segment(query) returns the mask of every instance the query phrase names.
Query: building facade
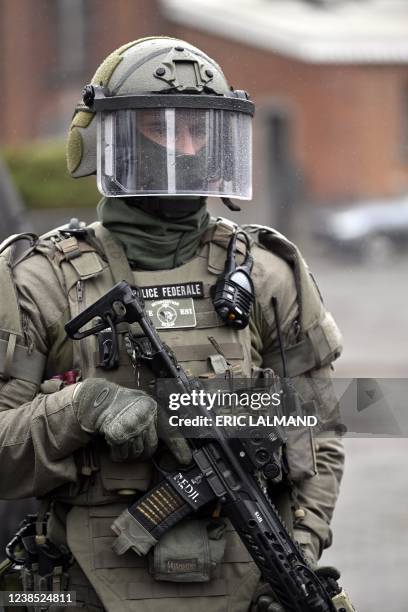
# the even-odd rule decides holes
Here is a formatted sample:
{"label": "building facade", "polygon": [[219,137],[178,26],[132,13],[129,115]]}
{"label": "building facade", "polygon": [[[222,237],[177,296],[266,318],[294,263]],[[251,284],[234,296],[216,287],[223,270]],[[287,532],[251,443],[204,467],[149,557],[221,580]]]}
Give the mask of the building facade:
{"label": "building facade", "polygon": [[[387,13],[388,21],[381,30],[381,15],[370,11],[370,1],[365,2],[366,20],[361,12],[350,16],[348,7],[334,8],[325,3],[273,0],[240,0],[222,5],[218,0],[191,0],[188,6],[179,0],[36,0],[0,0],[0,77],[2,86],[2,111],[0,115],[0,138],[2,144],[15,144],[64,134],[83,85],[89,82],[96,67],[109,52],[126,41],[155,34],[175,35],[196,44],[220,62],[232,86],[248,90],[257,107],[254,125],[254,197],[257,212],[254,221],[273,222],[285,230],[285,220],[300,202],[328,205],[379,197],[390,197],[408,191],[408,48],[400,42],[405,31],[398,31],[399,11]],[[398,30],[390,45],[392,26]]]}

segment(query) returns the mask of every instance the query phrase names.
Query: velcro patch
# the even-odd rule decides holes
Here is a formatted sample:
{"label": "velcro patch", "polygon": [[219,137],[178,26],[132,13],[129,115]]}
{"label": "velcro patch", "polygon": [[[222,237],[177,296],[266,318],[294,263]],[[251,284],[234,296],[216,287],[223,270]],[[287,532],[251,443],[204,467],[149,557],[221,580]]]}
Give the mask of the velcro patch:
{"label": "velcro patch", "polygon": [[165,299],[152,301],[146,301],[146,313],[151,319],[155,327],[160,330],[192,327],[196,327],[196,316],[192,297],[178,300]]}
{"label": "velcro patch", "polygon": [[164,285],[138,287],[141,291],[142,295],[145,300],[156,300],[184,298],[193,298],[195,299],[204,297],[204,289],[202,281],[193,281],[193,282]]}

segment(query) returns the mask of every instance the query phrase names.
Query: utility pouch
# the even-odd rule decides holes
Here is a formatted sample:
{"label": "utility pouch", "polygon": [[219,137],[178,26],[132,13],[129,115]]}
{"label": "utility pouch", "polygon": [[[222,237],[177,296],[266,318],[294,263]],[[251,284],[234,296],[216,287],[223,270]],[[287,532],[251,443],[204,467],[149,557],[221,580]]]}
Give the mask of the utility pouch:
{"label": "utility pouch", "polygon": [[149,554],[149,570],[154,579],[159,581],[180,582],[207,582],[220,575],[220,565],[224,555],[226,541],[225,534],[226,524],[223,520],[191,519],[178,524],[168,531]]}
{"label": "utility pouch", "polygon": [[[49,591],[58,592],[68,590],[68,569],[73,560],[70,551],[64,546],[58,546],[52,543],[47,537],[47,525],[49,517],[48,513],[39,512],[38,514],[30,514],[20,523],[18,531],[6,547],[7,556],[21,570],[21,581],[20,590],[28,593]],[[41,612],[44,608],[42,604],[38,606],[29,604],[28,609],[32,612]]]}
{"label": "utility pouch", "polygon": [[[23,591],[23,586],[20,571],[10,560],[7,559],[0,563],[0,591],[17,592]],[[3,609],[6,612],[26,612],[26,606],[14,606],[10,607],[6,605]]]}
{"label": "utility pouch", "polygon": [[108,451],[105,449],[99,452],[100,472],[103,487],[106,492],[110,493],[128,489],[142,492],[147,490],[152,478],[152,468],[151,463],[145,461],[117,462],[112,461]]}
{"label": "utility pouch", "polygon": [[312,428],[308,427],[301,427],[303,428],[289,429],[286,430],[286,436],[285,455],[290,479],[295,482],[310,478],[317,474],[317,470]]}

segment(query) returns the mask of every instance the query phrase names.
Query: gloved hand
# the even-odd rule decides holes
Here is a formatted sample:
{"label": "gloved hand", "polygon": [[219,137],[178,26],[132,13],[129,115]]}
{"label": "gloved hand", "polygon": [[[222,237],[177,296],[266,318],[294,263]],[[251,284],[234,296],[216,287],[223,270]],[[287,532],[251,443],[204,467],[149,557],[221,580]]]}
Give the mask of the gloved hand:
{"label": "gloved hand", "polygon": [[332,566],[322,566],[315,570],[320,579],[325,585],[328,591],[332,597],[340,591],[340,588],[338,584],[338,580],[340,579],[341,575],[338,569]]}
{"label": "gloved hand", "polygon": [[185,440],[178,431],[176,427],[170,426],[168,413],[164,410],[159,410],[158,419],[158,433],[160,438],[166,445],[180,464],[186,465],[190,464],[192,460],[192,454],[190,448]]}
{"label": "gloved hand", "polygon": [[111,449],[111,456],[114,461],[122,461],[139,457],[142,453],[146,457],[150,457],[156,449],[158,440],[156,431],[157,415],[157,405],[154,399],[142,391],[134,389],[129,389],[99,378],[92,378],[84,381],[78,385],[74,392],[73,403],[80,426],[85,431],[91,434],[99,434],[104,436]]}
{"label": "gloved hand", "polygon": [[[83,430],[92,434],[98,433],[104,436],[111,449],[112,460],[120,462],[129,459],[134,459],[142,455],[146,458],[152,456],[157,447],[157,403],[153,398],[141,390],[125,388],[104,379],[92,378],[79,383],[74,392],[73,401],[79,423]],[[169,436],[161,436],[171,452],[179,463],[188,464],[191,460],[191,452],[185,440],[181,438]]]}
{"label": "gloved hand", "polygon": [[277,600],[269,584],[260,581],[253,597],[253,602],[250,609],[250,612],[285,612],[285,610],[282,606]]}
{"label": "gloved hand", "polygon": [[[261,581],[258,586],[253,597],[253,602],[250,609],[250,612],[285,612],[285,610],[281,604],[277,602],[276,598],[269,584],[265,583]],[[337,581],[340,577],[340,572],[335,568],[331,566],[324,566],[319,568],[315,568],[316,573],[325,586],[332,597],[340,591]]]}

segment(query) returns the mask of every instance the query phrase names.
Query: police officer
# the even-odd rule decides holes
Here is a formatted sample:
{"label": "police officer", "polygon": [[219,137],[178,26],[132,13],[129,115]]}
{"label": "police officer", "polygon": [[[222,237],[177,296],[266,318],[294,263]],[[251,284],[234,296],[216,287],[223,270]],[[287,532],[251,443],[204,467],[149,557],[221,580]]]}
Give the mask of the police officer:
{"label": "police officer", "polygon": [[[16,262],[11,245],[4,249],[0,258],[2,297],[0,304],[0,498],[41,497],[44,515],[48,512],[47,536],[57,547],[68,547],[74,559],[68,570],[69,589],[77,592],[77,609],[140,612],[281,610],[228,520],[211,515],[185,520],[169,531],[145,558],[129,550],[119,556],[111,525],[135,495],[150,488],[153,456],[163,442],[178,461],[187,465],[191,457],[186,441],[157,433],[157,404],[150,394],[152,372],[129,357],[124,337],[119,334],[119,364],[107,369],[100,343],[92,335],[78,342],[68,340],[63,326],[122,279],[143,288],[147,309],[162,337],[188,372],[204,378],[246,377],[265,368],[283,374],[277,320],[272,300],[278,305],[287,371],[305,403],[314,400],[321,425],[329,425],[335,419],[336,405],[330,381],[330,364],[340,353],[340,337],[334,321],[324,307],[304,261],[296,247],[272,229],[256,226],[245,228],[251,243],[255,297],[250,324],[240,331],[228,325],[214,310],[211,288],[224,269],[227,247],[237,227],[226,219],[211,219],[206,208],[206,196],[220,196],[232,208],[229,198],[251,199],[251,124],[254,107],[245,93],[230,88],[218,63],[189,43],[166,37],[151,37],[128,43],[110,54],[97,70],[75,112],[70,128],[67,152],[68,169],[73,178],[95,174],[103,198],[97,209],[99,221],[82,231],[67,232],[55,230],[37,240],[31,249]],[[275,500],[312,566],[331,541],[330,522],[342,475],[343,457],[341,440],[326,433],[312,438],[302,432],[289,437],[282,460],[286,467],[286,477],[275,489]],[[53,589],[62,588],[58,572],[52,572]],[[238,257],[245,251],[245,242],[237,239]]]}

